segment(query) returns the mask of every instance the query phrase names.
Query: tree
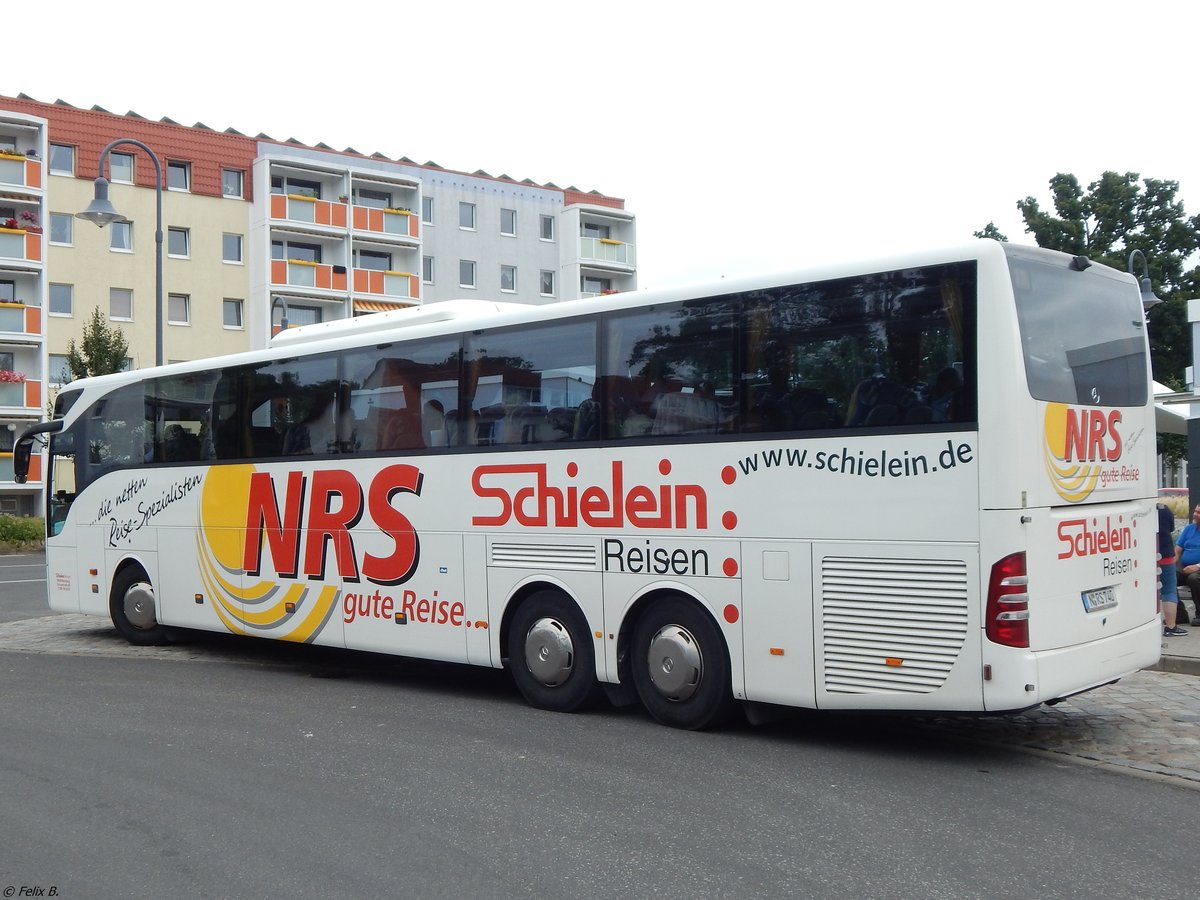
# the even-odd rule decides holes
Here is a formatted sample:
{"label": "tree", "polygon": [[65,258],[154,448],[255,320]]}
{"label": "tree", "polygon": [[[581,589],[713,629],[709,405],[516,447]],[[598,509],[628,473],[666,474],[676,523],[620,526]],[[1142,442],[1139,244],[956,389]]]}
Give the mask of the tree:
{"label": "tree", "polygon": [[[1200,216],[1186,217],[1182,203],[1176,201],[1178,182],[1150,179],[1129,171],[1123,175],[1109,170],[1083,192],[1075,175],[1059,173],[1049,180],[1054,212],[1044,211],[1032,195],[1016,203],[1024,219],[1026,232],[1032,234],[1039,246],[1089,258],[1125,272],[1130,252],[1140,250],[1145,256],[1155,293],[1165,301],[1150,310],[1147,316],[1154,378],[1177,390],[1184,386],[1184,370],[1191,362],[1191,343],[1186,311],[1187,299],[1200,296],[1200,264],[1188,267],[1200,245]],[[974,236],[1007,240],[991,222]]]}
{"label": "tree", "polygon": [[100,309],[95,307],[84,327],[81,341],[78,346],[72,338],[68,343],[67,354],[67,363],[72,379],[119,372],[125,368],[129,344],[120,328],[109,325]]}

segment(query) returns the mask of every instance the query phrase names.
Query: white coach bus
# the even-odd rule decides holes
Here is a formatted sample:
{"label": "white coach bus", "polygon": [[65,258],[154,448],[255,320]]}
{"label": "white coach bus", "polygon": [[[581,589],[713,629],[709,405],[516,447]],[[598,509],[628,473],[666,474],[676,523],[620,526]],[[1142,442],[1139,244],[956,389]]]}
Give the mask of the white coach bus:
{"label": "white coach bus", "polygon": [[982,241],[954,250],[536,307],[463,301],[296,328],[278,336],[268,350],[76,381],[59,393],[52,418],[19,439],[15,468],[24,475],[37,434],[48,435],[46,556],[52,609],[106,615],[132,643],[163,642],[172,628],[212,630],[509,669],[524,698],[539,708],[572,712],[600,698],[641,703],[657,721],[690,729],[716,724],[741,702],[753,713],[774,707],[986,712],[1016,711],[1109,683],[1158,659],[1154,482],[1155,439],[1146,327],[1133,277],[1065,254]]}

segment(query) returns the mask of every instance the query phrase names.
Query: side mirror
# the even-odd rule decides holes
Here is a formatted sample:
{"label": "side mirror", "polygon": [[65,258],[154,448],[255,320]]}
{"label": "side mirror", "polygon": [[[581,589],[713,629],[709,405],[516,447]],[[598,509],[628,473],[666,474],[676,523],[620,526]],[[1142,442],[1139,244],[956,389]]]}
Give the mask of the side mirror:
{"label": "side mirror", "polygon": [[27,428],[18,438],[14,446],[14,482],[21,484],[26,483],[32,454],[34,439],[38,434],[52,434],[61,431],[64,424],[63,420],[59,419],[50,422],[40,423]]}

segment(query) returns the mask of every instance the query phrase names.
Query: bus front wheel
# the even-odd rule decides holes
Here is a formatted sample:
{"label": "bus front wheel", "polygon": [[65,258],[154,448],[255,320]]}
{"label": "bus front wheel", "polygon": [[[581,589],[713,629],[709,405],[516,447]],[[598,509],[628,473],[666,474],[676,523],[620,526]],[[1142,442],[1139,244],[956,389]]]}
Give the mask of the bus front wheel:
{"label": "bus front wheel", "polygon": [[632,676],[638,695],[649,713],[660,723],[679,728],[699,730],[719,724],[732,713],[731,668],[720,630],[710,616],[694,602],[678,596],[659,599],[636,622],[632,637]]}
{"label": "bus front wheel", "polygon": [[135,566],[129,566],[118,575],[114,582],[110,599],[110,614],[117,631],[129,642],[136,645],[155,645],[167,643],[166,627],[157,621],[154,588],[143,571]]}
{"label": "bus front wheel", "polygon": [[592,705],[600,696],[600,687],[596,677],[594,645],[587,621],[570,597],[557,590],[542,590],[529,596],[516,611],[508,629],[507,652],[513,678],[521,694],[533,707],[560,712],[574,712]]}

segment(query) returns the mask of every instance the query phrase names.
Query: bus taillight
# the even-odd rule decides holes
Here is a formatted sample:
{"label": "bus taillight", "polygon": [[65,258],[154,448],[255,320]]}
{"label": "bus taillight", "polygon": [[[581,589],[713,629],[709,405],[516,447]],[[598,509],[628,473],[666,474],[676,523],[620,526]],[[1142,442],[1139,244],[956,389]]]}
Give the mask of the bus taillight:
{"label": "bus taillight", "polygon": [[1025,648],[1029,646],[1028,611],[1028,582],[1025,552],[1017,552],[1004,557],[993,565],[989,582],[985,620],[985,632],[989,640],[1002,645]]}

